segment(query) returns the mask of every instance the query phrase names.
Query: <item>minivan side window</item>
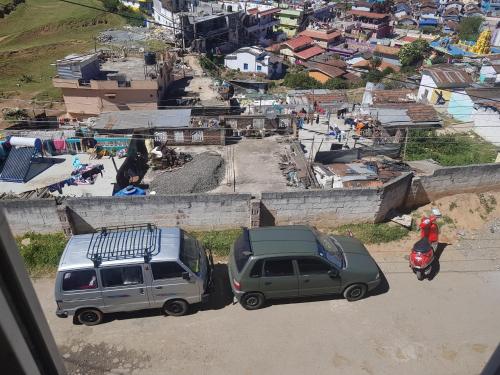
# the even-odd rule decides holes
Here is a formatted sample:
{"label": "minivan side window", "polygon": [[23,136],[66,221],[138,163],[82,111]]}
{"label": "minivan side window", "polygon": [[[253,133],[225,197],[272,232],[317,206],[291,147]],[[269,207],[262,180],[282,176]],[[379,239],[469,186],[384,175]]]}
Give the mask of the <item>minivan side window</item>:
{"label": "minivan side window", "polygon": [[326,263],[318,259],[310,258],[300,258],[302,259],[297,259],[300,275],[317,274],[325,274],[333,268]]}
{"label": "minivan side window", "polygon": [[178,263],[174,262],[155,262],[150,264],[151,266],[154,280],[162,279],[177,278],[182,277],[182,272],[186,272]]}
{"label": "minivan side window", "polygon": [[269,277],[290,276],[294,275],[294,271],[293,264],[291,259],[282,259],[278,260],[266,260],[264,267],[264,276]]}
{"label": "minivan side window", "polygon": [[142,266],[129,266],[127,267],[120,267],[106,268],[101,270],[101,275],[103,282],[103,287],[109,287],[129,285],[142,284],[143,283]]}
{"label": "minivan side window", "polygon": [[71,271],[65,272],[63,276],[62,289],[65,291],[80,290],[95,289],[98,287],[96,274],[95,270],[79,270],[77,271]]}
{"label": "minivan side window", "polygon": [[250,273],[250,277],[255,278],[261,277],[262,276],[262,272],[263,260],[261,259],[254,264]]}

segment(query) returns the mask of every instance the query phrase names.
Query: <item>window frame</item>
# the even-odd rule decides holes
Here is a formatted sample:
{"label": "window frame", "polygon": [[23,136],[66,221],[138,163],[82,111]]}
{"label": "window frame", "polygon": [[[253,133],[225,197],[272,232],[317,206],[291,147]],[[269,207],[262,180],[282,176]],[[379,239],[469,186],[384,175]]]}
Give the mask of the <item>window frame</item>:
{"label": "window frame", "polygon": [[[297,271],[299,276],[316,275],[328,275],[328,272],[335,268],[335,266],[329,263],[323,259],[319,257],[313,257],[315,256],[306,257],[308,256],[304,257],[300,257],[295,259],[297,266]],[[302,273],[300,266],[300,261],[302,260],[312,260],[316,261],[325,265],[329,269],[325,272],[312,272]]]}
{"label": "window frame", "polygon": [[[134,264],[132,265],[118,265],[114,266],[104,267],[100,269],[100,274],[102,285],[102,289],[118,288],[129,287],[144,285],[145,285],[145,277],[143,268],[142,264]],[[122,284],[110,286],[106,286],[106,280],[104,274],[104,272],[112,269],[118,269],[131,268],[134,267],[138,267],[140,270],[141,277],[142,281],[140,283],[128,284],[123,284],[123,272],[122,275]]]}
{"label": "window frame", "polygon": [[[81,292],[92,291],[96,291],[100,289],[101,284],[99,280],[98,272],[94,268],[90,268],[88,269],[84,269],[66,270],[62,272],[61,284],[60,287],[62,292],[65,293]],[[84,272],[89,272],[89,271],[94,273],[94,275],[96,278],[96,287],[92,288],[86,288],[68,289],[64,289],[64,280],[65,275],[69,273]]]}
{"label": "window frame", "polygon": [[[182,278],[182,274],[186,272],[188,272],[183,266],[183,265],[176,261],[172,260],[164,260],[166,261],[150,262],[152,282],[159,281],[161,281]],[[154,269],[153,271],[154,265],[164,264],[162,263],[167,263],[176,264],[182,271],[180,275],[179,276],[169,277],[159,278],[155,278],[154,271]]]}
{"label": "window frame", "polygon": [[[266,277],[264,278],[271,277],[269,278],[282,277],[288,277],[293,276],[297,277],[298,276],[297,271],[295,268],[294,262],[294,258],[290,257],[281,257],[279,258],[268,258],[264,260],[264,262],[262,270],[262,276],[260,277]],[[276,262],[279,261],[288,261],[291,263],[292,269],[292,274],[282,275],[267,275],[266,272],[266,264],[269,262]]]}
{"label": "window frame", "polygon": [[245,71],[249,70],[249,64],[247,63],[243,63],[243,70]]}

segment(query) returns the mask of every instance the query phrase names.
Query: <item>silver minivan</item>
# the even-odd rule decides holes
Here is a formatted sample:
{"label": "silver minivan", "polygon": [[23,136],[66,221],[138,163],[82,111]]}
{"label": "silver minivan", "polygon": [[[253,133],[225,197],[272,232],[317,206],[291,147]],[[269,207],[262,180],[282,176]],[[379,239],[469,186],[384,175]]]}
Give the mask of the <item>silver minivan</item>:
{"label": "silver minivan", "polygon": [[210,253],[206,252],[197,240],[179,228],[159,228],[150,224],[143,225],[102,228],[94,233],[72,236],[63,252],[58,269],[55,286],[56,314],[60,317],[74,316],[75,321],[87,325],[95,325],[101,323],[105,313],[139,310],[151,308],[160,308],[167,315],[180,316],[186,313],[190,304],[205,302],[212,284],[213,261]]}

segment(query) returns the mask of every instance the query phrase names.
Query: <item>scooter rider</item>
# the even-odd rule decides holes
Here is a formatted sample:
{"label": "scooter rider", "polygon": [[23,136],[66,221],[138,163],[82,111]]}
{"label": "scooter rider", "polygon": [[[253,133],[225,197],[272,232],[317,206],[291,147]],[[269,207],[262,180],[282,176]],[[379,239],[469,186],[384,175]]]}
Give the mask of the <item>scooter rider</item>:
{"label": "scooter rider", "polygon": [[435,252],[438,244],[439,236],[439,228],[437,224],[437,217],[434,215],[430,215],[430,217],[423,216],[421,220],[420,226],[420,230],[421,238],[426,237],[429,241]]}

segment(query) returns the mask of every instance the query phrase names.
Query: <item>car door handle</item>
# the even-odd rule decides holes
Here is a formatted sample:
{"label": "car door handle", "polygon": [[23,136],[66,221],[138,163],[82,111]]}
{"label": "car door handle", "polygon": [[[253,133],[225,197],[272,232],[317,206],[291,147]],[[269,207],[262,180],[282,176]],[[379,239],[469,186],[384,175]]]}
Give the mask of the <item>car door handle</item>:
{"label": "car door handle", "polygon": [[155,289],[161,289],[164,287],[160,286],[155,286]]}
{"label": "car door handle", "polygon": [[267,286],[272,284],[272,282],[265,282],[264,284]]}
{"label": "car door handle", "polygon": [[304,283],[306,283],[310,282],[310,279],[306,279],[302,281],[304,281]]}
{"label": "car door handle", "polygon": [[140,288],[139,291],[140,294],[143,295],[145,294],[144,288]]}

